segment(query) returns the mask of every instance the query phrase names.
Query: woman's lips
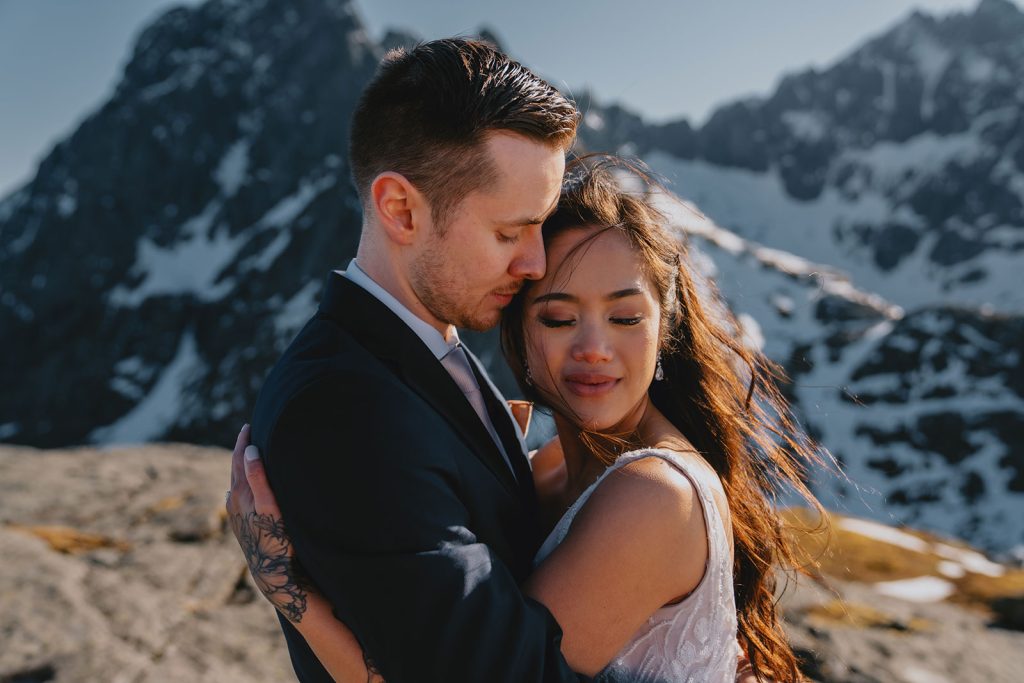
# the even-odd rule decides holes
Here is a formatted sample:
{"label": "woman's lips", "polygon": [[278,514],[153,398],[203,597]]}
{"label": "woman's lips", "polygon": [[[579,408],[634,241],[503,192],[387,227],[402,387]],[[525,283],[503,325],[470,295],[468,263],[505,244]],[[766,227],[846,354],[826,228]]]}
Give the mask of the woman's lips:
{"label": "woman's lips", "polygon": [[581,397],[591,397],[601,395],[611,391],[618,382],[619,378],[599,374],[587,373],[574,373],[565,376],[564,380],[567,387],[571,393]]}

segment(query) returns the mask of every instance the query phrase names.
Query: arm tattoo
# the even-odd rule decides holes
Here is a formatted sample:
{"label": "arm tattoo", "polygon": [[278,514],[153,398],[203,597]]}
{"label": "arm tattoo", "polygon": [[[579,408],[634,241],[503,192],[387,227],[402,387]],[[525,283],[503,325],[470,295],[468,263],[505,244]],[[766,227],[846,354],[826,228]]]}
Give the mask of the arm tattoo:
{"label": "arm tattoo", "polygon": [[[307,610],[309,593],[317,590],[302,568],[294,554],[291,541],[280,518],[267,514],[252,513],[231,515],[230,520],[233,531],[243,551],[250,572],[260,592],[293,624],[299,624]],[[367,683],[386,683],[375,662],[364,650],[364,661],[368,674]]]}
{"label": "arm tattoo", "polygon": [[287,536],[282,519],[270,515],[252,512],[245,515],[233,515],[231,521],[236,536],[245,556],[251,575],[262,594],[292,623],[298,624],[306,613],[308,592],[315,589],[298,562],[291,547],[291,539]]}

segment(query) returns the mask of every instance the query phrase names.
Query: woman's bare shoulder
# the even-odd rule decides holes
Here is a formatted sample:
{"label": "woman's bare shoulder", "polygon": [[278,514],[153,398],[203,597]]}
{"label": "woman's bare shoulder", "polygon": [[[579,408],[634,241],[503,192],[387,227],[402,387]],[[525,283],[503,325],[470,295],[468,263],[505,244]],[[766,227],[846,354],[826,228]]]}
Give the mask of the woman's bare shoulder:
{"label": "woman's bare shoulder", "polygon": [[[588,523],[588,519],[602,524],[606,531],[619,530],[623,533],[637,533],[652,539],[686,541],[692,532],[703,535],[703,525],[697,492],[692,481],[664,458],[653,456],[634,459],[610,472],[597,487],[577,517],[574,525]],[[612,525],[600,521],[609,517],[615,517],[620,522]]]}

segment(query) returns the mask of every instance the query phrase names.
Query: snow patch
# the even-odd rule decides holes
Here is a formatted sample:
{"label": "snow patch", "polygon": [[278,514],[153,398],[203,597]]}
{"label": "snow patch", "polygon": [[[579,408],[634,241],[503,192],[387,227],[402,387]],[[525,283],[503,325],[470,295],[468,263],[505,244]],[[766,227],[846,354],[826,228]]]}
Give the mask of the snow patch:
{"label": "snow patch", "polygon": [[[32,215],[28,220],[22,233],[20,236],[7,242],[5,249],[8,254],[13,255],[17,255],[22,253],[30,247],[37,237],[41,221],[38,215]],[[5,242],[8,238],[5,235]]]}
{"label": "snow patch", "polygon": [[839,521],[838,526],[843,529],[869,538],[917,552],[926,554],[930,549],[930,545],[925,541],[917,537],[882,524],[862,519],[844,518]]}
{"label": "snow patch", "polygon": [[114,367],[115,376],[110,380],[109,387],[126,397],[133,400],[140,400],[145,394],[144,386],[152,379],[154,368],[145,364],[140,356],[134,356],[120,360]]}
{"label": "snow patch", "polygon": [[934,552],[940,556],[958,563],[967,571],[992,577],[999,577],[1004,575],[1005,571],[1004,567],[989,560],[981,554],[975,551],[943,544],[936,544]]}
{"label": "snow patch", "polygon": [[58,214],[59,214],[61,218],[67,218],[74,214],[77,208],[77,201],[74,195],[65,193],[57,197],[56,202]]}
{"label": "snow patch", "polygon": [[967,573],[963,566],[960,563],[943,560],[938,563],[937,568],[938,571],[945,576],[952,579],[958,579],[964,577]]}
{"label": "snow patch", "polygon": [[336,183],[336,175],[328,174],[314,181],[303,180],[297,191],[281,200],[250,228],[242,232],[246,234],[252,234],[272,229],[277,229],[277,235],[260,253],[245,260],[240,266],[247,271],[267,271],[291,242],[291,232],[286,228],[306,209],[313,199]]}
{"label": "snow patch", "polygon": [[737,321],[740,325],[741,331],[742,342],[747,348],[758,351],[762,351],[765,344],[765,338],[760,325],[754,317],[746,313],[740,313],[737,317]]}
{"label": "snow patch", "polygon": [[308,205],[316,196],[335,184],[337,178],[332,174],[328,174],[314,181],[304,179],[296,192],[282,199],[263,216],[258,223],[261,227],[282,227],[292,222]]}
{"label": "snow patch", "polygon": [[887,190],[901,186],[908,177],[921,177],[922,173],[935,174],[951,162],[968,163],[985,152],[985,148],[972,131],[948,135],[937,135],[931,132],[925,132],[899,143],[888,141],[880,142],[867,149],[845,151],[836,163],[839,167],[845,162],[852,162],[870,169],[872,176],[872,186],[879,190]]}
{"label": "snow patch", "polygon": [[937,40],[930,30],[914,22],[905,24],[898,30],[897,41],[904,47],[916,66],[923,80],[922,98],[920,108],[921,114],[924,119],[930,118],[934,110],[934,90],[953,58],[953,54]]}
{"label": "snow patch", "polygon": [[873,586],[876,591],[884,595],[912,602],[937,602],[945,599],[955,592],[955,586],[948,581],[934,576],[923,576],[915,578],[877,583]]}
{"label": "snow patch", "polygon": [[189,331],[183,335],[175,356],[147,396],[129,412],[114,423],[94,430],[87,439],[92,442],[109,445],[141,443],[161,437],[173,426],[182,413],[182,400],[187,396],[186,391],[189,382],[202,367],[193,333]]}
{"label": "snow patch", "polygon": [[110,388],[119,393],[127,398],[134,400],[140,400],[144,395],[144,390],[138,385],[123,377],[113,377],[109,384]]}
{"label": "snow patch", "polygon": [[220,186],[223,195],[230,198],[235,195],[243,183],[247,175],[249,160],[249,152],[250,144],[247,139],[241,139],[232,144],[225,153],[214,172],[214,178]]}
{"label": "snow patch", "polygon": [[894,65],[890,63],[882,63],[880,67],[883,83],[881,96],[878,100],[878,105],[884,114],[891,114],[895,111],[896,101],[896,86],[895,82],[896,74],[896,69]]}
{"label": "snow patch", "polygon": [[996,65],[991,59],[972,51],[962,55],[960,61],[965,76],[969,81],[980,84],[987,84],[991,82],[997,70]]}
{"label": "snow patch", "polygon": [[278,335],[283,338],[292,336],[309,320],[316,311],[317,303],[317,297],[321,288],[321,283],[316,281],[309,282],[278,309],[279,311],[273,322]]}
{"label": "snow patch", "polygon": [[6,197],[0,200],[0,223],[4,223],[12,216],[14,212],[22,207],[27,202],[29,194],[26,189],[21,189]]}
{"label": "snow patch", "polygon": [[190,294],[203,301],[215,301],[227,294],[233,285],[230,281],[215,282],[221,272],[234,260],[239,249],[247,238],[243,233],[233,237],[229,235],[226,226],[219,226],[211,232],[211,226],[220,208],[219,202],[211,201],[200,214],[187,221],[180,231],[185,238],[164,248],[144,237],[139,240],[134,271],[144,273],[144,280],[137,286],[130,289],[120,284],[110,292],[108,301],[112,306],[133,307],[153,296]]}
{"label": "snow patch", "polygon": [[804,141],[814,143],[825,137],[829,124],[825,116],[819,112],[790,110],[782,113],[781,118],[783,123],[787,125],[794,136]]}

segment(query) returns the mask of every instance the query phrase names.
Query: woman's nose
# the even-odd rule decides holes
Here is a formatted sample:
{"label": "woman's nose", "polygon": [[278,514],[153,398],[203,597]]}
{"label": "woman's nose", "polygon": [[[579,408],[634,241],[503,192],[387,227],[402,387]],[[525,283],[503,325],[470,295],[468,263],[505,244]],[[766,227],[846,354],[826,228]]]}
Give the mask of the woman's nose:
{"label": "woman's nose", "polygon": [[594,330],[583,329],[573,345],[572,350],[573,359],[580,362],[593,363],[605,362],[611,359],[612,355],[610,345],[604,335]]}

